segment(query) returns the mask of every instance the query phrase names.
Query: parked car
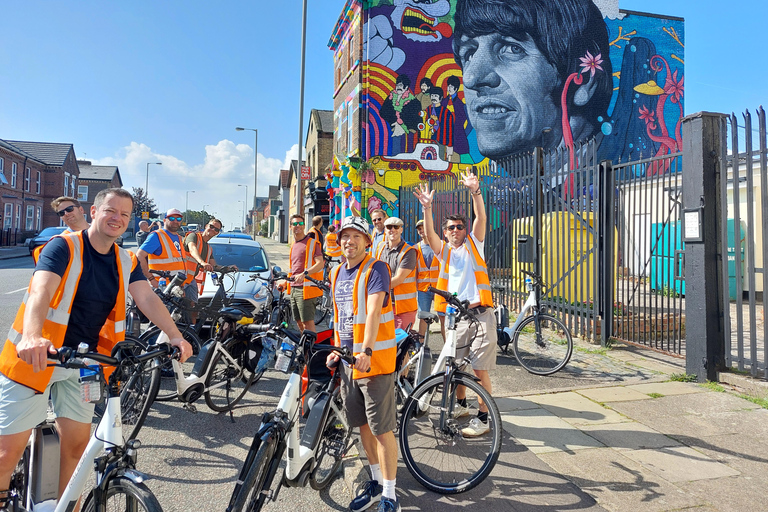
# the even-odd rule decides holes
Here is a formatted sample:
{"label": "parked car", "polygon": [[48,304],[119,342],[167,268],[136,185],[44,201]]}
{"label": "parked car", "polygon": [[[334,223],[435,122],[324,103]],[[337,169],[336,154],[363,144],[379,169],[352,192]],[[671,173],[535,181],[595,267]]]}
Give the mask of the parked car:
{"label": "parked car", "polygon": [[67,230],[67,226],[55,226],[43,229],[40,233],[31,239],[28,245],[31,257],[37,247],[44,245],[53,237],[62,233]]}
{"label": "parked car", "polygon": [[245,233],[231,231],[233,232],[228,232],[220,233],[216,238],[232,238],[252,240],[254,239],[251,236]]}
{"label": "parked car", "polygon": [[124,240],[124,236],[122,235],[117,238],[115,243],[120,247],[123,247]]}
{"label": "parked car", "polygon": [[[213,251],[213,256],[217,265],[227,266],[234,265],[238,267],[239,272],[227,274],[223,277],[227,295],[232,298],[231,305],[251,313],[258,317],[271,303],[266,281],[270,276],[270,265],[268,257],[262,245],[250,239],[245,239],[219,236],[213,238],[208,242]],[[212,280],[212,273],[208,272],[200,300],[210,300],[216,292],[217,286]],[[256,274],[257,279],[250,280]]]}

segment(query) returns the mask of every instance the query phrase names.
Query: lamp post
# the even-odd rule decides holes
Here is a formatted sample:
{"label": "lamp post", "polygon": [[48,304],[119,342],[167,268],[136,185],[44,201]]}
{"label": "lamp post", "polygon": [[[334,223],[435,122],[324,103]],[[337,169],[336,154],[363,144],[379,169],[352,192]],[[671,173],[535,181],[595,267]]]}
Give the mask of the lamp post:
{"label": "lamp post", "polygon": [[[245,216],[245,212],[246,202],[243,200],[239,200],[238,202],[242,203],[243,207],[243,219]],[[243,227],[240,229],[244,229],[244,225]]]}
{"label": "lamp post", "polygon": [[[247,206],[248,196],[248,186],[246,185],[238,184],[238,187],[245,187],[245,196],[244,207]],[[243,223],[243,229],[247,234],[247,225],[246,221],[245,212],[246,208],[244,208]]]}
{"label": "lamp post", "polygon": [[302,157],[303,121],[304,99],[305,71],[306,41],[307,0],[303,0],[302,21],[301,58],[300,87],[299,127],[298,140],[298,157],[296,173],[296,214],[303,215],[304,208],[303,187],[301,175]]}
{"label": "lamp post", "polygon": [[[246,131],[244,130],[254,131],[255,135],[254,144],[254,190],[253,207],[255,211],[257,204],[257,187],[258,183],[257,170],[258,148],[258,129],[246,128],[240,127],[236,127],[236,131]],[[247,190],[246,193],[247,196]]]}
{"label": "lamp post", "polygon": [[148,195],[148,184],[149,166],[152,164],[158,165],[162,165],[162,163],[160,162],[150,162],[146,164],[146,171],[145,192],[146,199],[149,200]]}
{"label": "lamp post", "polygon": [[189,220],[187,219],[188,215],[188,195],[191,191],[191,193],[195,193],[194,189],[190,191],[186,191],[186,195],[185,210],[184,214],[185,220]]}

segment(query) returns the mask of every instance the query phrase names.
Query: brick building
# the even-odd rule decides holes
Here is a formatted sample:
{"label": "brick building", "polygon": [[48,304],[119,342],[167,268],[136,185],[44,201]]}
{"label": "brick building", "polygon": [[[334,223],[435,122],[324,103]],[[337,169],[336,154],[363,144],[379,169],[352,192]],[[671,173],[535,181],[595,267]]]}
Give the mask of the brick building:
{"label": "brick building", "polygon": [[361,153],[360,129],[362,121],[360,107],[361,100],[362,68],[361,64],[362,54],[362,7],[359,1],[348,0],[337,23],[328,45],[334,53],[334,104],[333,119],[335,131],[334,152],[342,161],[347,157],[359,157]]}
{"label": "brick building", "polygon": [[97,193],[102,190],[109,188],[122,188],[123,185],[118,167],[116,166],[108,166],[92,165],[91,161],[83,160],[78,160],[77,163],[80,170],[80,174],[77,189],[77,198],[80,202],[86,213],[86,218],[90,220],[90,208]]}
{"label": "brick building", "polygon": [[48,225],[43,222],[43,212],[47,204],[44,198],[44,177],[46,170],[46,163],[7,141],[0,140],[0,212],[1,217],[0,224],[4,231],[23,232],[37,231]]}

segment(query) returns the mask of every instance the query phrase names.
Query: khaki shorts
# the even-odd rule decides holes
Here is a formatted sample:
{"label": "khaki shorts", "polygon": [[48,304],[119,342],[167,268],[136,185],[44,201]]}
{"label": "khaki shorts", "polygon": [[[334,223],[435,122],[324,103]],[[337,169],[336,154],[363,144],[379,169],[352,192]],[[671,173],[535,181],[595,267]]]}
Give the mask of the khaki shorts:
{"label": "khaki shorts", "polygon": [[50,381],[44,393],[37,393],[32,389],[10,380],[4,375],[0,374],[0,435],[17,434],[32,429],[47,418],[48,399],[50,394],[56,418],[67,418],[80,423],[92,423],[95,404],[83,402],[80,394],[79,369],[70,369],[55,367]]}
{"label": "khaki shorts", "polygon": [[457,346],[456,357],[458,361],[469,355],[474,370],[492,370],[496,368],[496,356],[497,342],[496,319],[492,308],[485,308],[485,312],[476,315],[478,323],[471,323],[467,320],[462,320],[457,326]]}
{"label": "khaki shorts", "polygon": [[313,321],[314,323],[317,302],[319,297],[308,299],[303,299],[303,288],[299,287],[292,287],[291,291],[290,300],[291,307],[294,319],[303,322]]}
{"label": "khaki shorts", "polygon": [[375,437],[394,430],[396,426],[396,410],[394,388],[394,373],[352,380],[352,368],[342,363],[341,366],[345,368],[341,376],[342,385],[341,390],[347,420],[353,429],[368,424]]}

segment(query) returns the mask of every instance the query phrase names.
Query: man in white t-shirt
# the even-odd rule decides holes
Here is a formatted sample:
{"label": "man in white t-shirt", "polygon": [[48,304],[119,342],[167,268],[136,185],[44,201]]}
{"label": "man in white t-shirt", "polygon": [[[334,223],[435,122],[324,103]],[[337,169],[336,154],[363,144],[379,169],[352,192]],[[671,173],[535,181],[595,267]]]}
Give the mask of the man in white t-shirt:
{"label": "man in white t-shirt", "polygon": [[[491,289],[484,254],[484,241],[486,233],[487,216],[478,178],[468,168],[461,180],[463,185],[470,190],[475,218],[471,232],[467,234],[468,224],[464,215],[449,215],[443,223],[443,234],[447,242],[443,242],[435,231],[432,215],[432,202],[435,193],[424,183],[413,193],[422,205],[424,216],[425,239],[440,261],[440,269],[436,288],[456,294],[459,300],[466,300],[479,323],[474,324],[465,319],[457,324],[457,360],[461,359],[470,354],[473,369],[486,390],[490,393],[492,389],[489,371],[496,367],[496,326]],[[480,401],[477,417],[472,418],[462,432],[465,437],[475,437],[488,433],[488,408]],[[453,415],[458,418],[469,414],[465,388],[460,386],[457,390],[457,402]],[[446,304],[445,300],[436,295],[436,310],[445,312]]]}

